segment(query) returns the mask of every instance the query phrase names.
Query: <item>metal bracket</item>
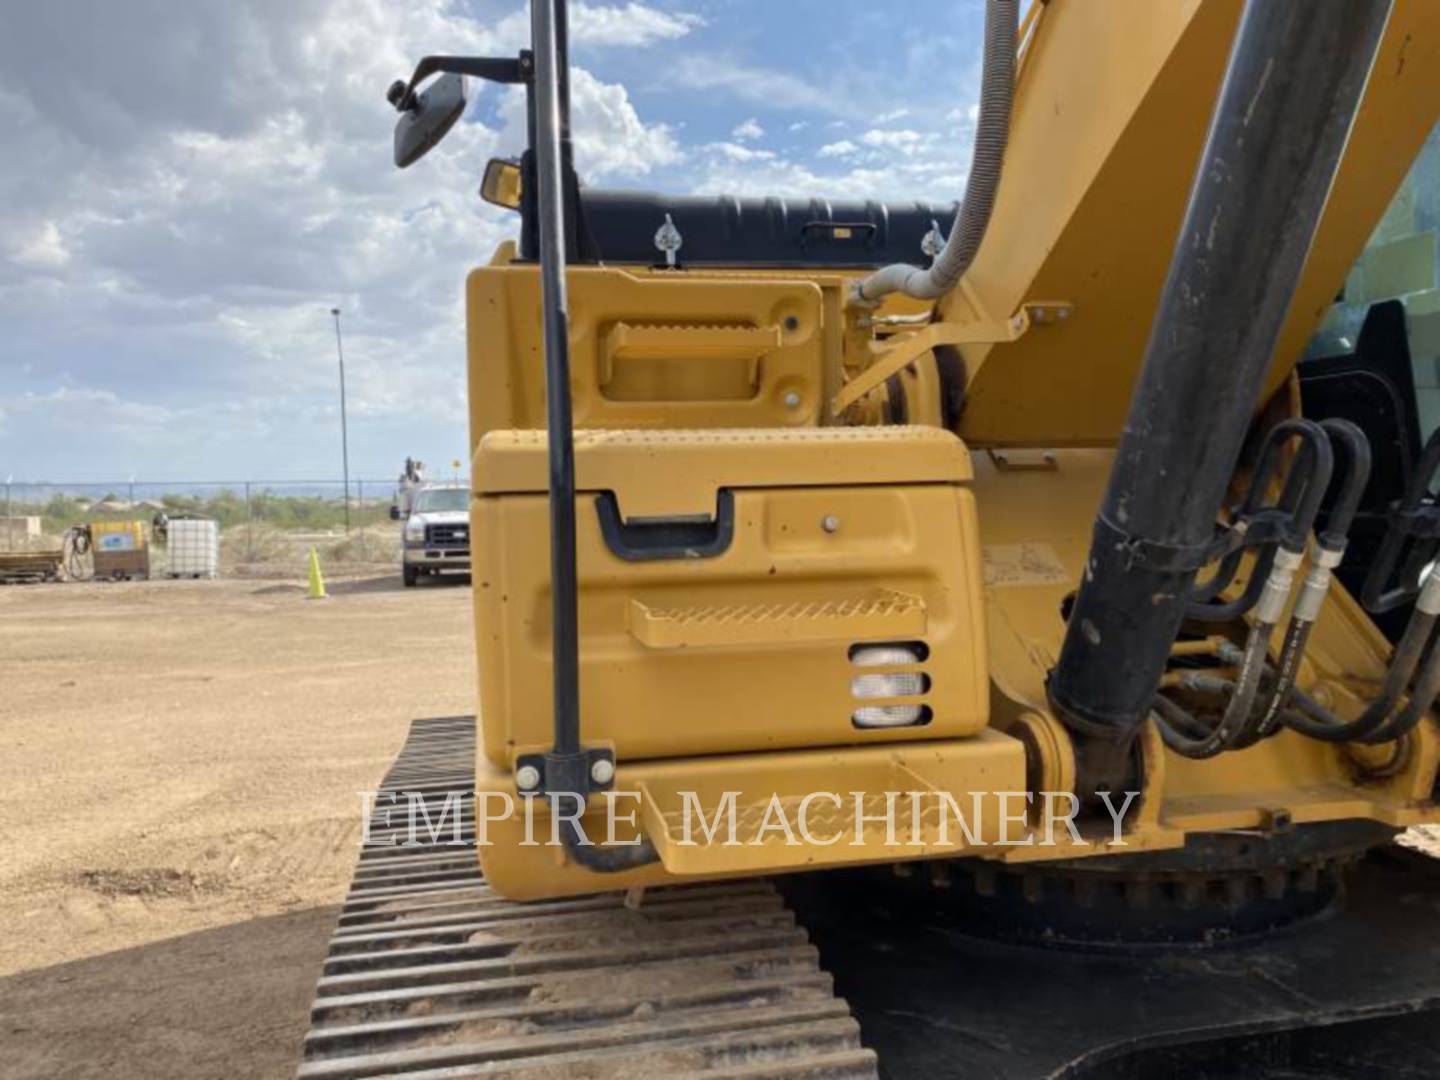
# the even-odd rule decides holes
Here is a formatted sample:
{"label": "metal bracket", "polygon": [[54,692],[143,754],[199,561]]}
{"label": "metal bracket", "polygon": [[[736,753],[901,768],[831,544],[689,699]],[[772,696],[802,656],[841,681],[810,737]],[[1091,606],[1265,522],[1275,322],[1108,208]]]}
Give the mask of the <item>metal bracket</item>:
{"label": "metal bracket", "polygon": [[1067,321],[1074,309],[1072,303],[1032,301],[1023,304],[1015,314],[1002,322],[984,321],[969,323],[943,322],[933,323],[880,351],[869,367],[845,384],[831,402],[832,416],[839,417],[851,406],[928,352],[938,347],[971,344],[1002,344],[1016,341],[1034,325]]}
{"label": "metal bracket", "polygon": [[514,772],[518,792],[523,798],[555,794],[571,794],[584,797],[613,788],[616,768],[614,751],[605,747],[585,747],[577,755],[560,755],[553,752],[522,754],[516,758]]}
{"label": "metal bracket", "polygon": [[522,50],[516,58],[499,58],[434,55],[423,57],[418,63],[408,83],[398,80],[388,89],[387,100],[400,112],[414,109],[418,85],[433,74],[446,73],[464,75],[502,84],[529,84],[534,76],[534,59],[531,50]]}
{"label": "metal bracket", "polygon": [[1058,471],[1059,467],[1057,456],[1053,450],[1047,449],[1040,450],[1021,448],[1019,449],[987,449],[986,453],[997,469],[1009,471]]}
{"label": "metal bracket", "polygon": [[1138,567],[1157,572],[1191,572],[1199,570],[1211,557],[1212,541],[1194,545],[1180,545],[1164,544],[1133,535],[1111,522],[1102,513],[1096,517],[1094,545],[1098,551],[1102,544],[1124,552],[1126,571]]}
{"label": "metal bracket", "polygon": [[921,245],[922,253],[933,261],[946,246],[947,238],[941,231],[938,221],[932,220],[930,231],[922,238]]}
{"label": "metal bracket", "polygon": [[683,244],[683,236],[673,222],[671,214],[665,213],[664,222],[657,231],[654,238],[655,247],[664,255],[667,267],[673,269],[677,267],[677,255]]}

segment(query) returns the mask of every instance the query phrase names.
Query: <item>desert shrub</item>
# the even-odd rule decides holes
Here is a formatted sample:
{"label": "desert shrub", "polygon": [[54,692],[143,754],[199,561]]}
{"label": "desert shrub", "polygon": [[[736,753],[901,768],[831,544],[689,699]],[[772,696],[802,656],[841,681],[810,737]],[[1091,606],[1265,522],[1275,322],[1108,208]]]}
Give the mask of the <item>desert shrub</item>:
{"label": "desert shrub", "polygon": [[354,530],[346,537],[322,549],[322,558],[341,563],[389,563],[397,560],[399,540],[395,529],[367,528]]}
{"label": "desert shrub", "polygon": [[241,564],[263,564],[280,563],[297,559],[300,553],[298,548],[283,531],[264,523],[234,525],[223,530],[221,536],[221,556],[222,566],[233,566]]}

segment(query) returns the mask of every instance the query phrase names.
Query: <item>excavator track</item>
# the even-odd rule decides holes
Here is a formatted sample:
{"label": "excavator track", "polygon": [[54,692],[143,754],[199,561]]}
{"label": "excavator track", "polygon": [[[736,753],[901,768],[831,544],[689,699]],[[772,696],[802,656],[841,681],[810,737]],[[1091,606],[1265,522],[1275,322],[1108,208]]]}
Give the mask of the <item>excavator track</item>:
{"label": "excavator track", "polygon": [[[298,1076],[307,1080],[401,1076],[408,1078],[503,1077],[512,1080],[705,1077],[709,1080],[876,1080],[876,1055],[861,1046],[858,1026],[845,1001],[837,997],[806,932],[769,882],[750,881],[648,890],[634,909],[618,893],[518,904],[496,895],[485,883],[473,846],[474,719],[463,717],[416,721],[399,757],[381,784],[378,806],[395,802],[385,827],[373,827],[338,919],[313,1005]],[[440,822],[451,792],[463,793],[450,807],[459,814],[458,845],[453,817]],[[433,837],[405,794],[413,793],[438,834]],[[412,812],[419,842],[411,846]]]}
{"label": "excavator track", "polygon": [[[1322,917],[1227,947],[1099,950],[1006,942],[982,930],[956,879],[947,889],[869,869],[761,881],[648,890],[636,911],[615,893],[522,904],[500,898],[484,883],[473,846],[473,719],[418,720],[380,791],[397,794],[389,825],[373,829],[334,931],[305,1039],[300,1078],[503,1077],[509,1080],[602,1080],[703,1077],[707,1080],[877,1080],[879,1051],[887,1078],[921,1080],[980,1075],[1028,1080],[1235,1076],[1247,1080],[1440,1075],[1440,979],[1433,968],[1440,944],[1433,897],[1440,896],[1440,861],[1392,847],[1373,852],[1346,886],[1346,902]],[[440,836],[435,843],[416,812],[419,846],[405,846],[412,819],[402,792],[414,792]],[[459,840],[441,815],[449,793],[458,791]],[[1145,1007],[1116,1009],[1144,986]],[[847,1000],[835,997],[817,943]]]}

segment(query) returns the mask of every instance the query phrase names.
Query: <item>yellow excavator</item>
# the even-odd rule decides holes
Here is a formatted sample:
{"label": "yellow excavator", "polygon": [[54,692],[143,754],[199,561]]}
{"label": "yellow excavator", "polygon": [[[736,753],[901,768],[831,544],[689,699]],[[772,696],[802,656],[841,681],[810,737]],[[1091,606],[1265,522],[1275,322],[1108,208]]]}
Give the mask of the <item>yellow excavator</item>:
{"label": "yellow excavator", "polygon": [[1440,870],[1392,841],[1407,828],[1440,822],[1440,644],[1440,432],[1440,281],[1440,9],[1430,0],[1034,0],[987,0],[975,155],[959,204],[673,196],[582,187],[572,162],[565,4],[532,0],[532,47],[514,58],[428,57],[391,89],[397,165],[418,161],[465,112],[467,77],[524,87],[531,143],[519,161],[490,161],[481,195],[518,213],[518,235],[466,280],[478,719],[420,720],[380,793],[397,810],[373,822],[316,996],[302,1077],[1322,1077],[1440,1076]]}

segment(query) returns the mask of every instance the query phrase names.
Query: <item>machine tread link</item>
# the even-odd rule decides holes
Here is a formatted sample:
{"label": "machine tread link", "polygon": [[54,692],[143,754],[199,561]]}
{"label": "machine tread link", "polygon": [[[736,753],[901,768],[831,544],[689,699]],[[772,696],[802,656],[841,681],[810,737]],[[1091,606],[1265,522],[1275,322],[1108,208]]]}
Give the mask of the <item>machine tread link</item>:
{"label": "machine tread link", "polygon": [[[638,1077],[798,1080],[876,1080],[876,1056],[860,1044],[858,1025],[819,963],[817,950],[771,885],[754,880],[647,891],[633,910],[618,893],[527,904],[507,901],[488,889],[475,858],[473,804],[475,730],[473,717],[417,720],[399,757],[380,786],[382,806],[393,791],[398,801],[390,823],[372,829],[344,903],[317,988],[298,1076],[307,1080],[393,1076],[420,1078],[486,1076],[523,1080]],[[415,792],[438,829],[447,795],[460,791],[460,846],[448,821],[435,843],[417,813],[420,845],[399,847],[411,829],[404,793]]]}

